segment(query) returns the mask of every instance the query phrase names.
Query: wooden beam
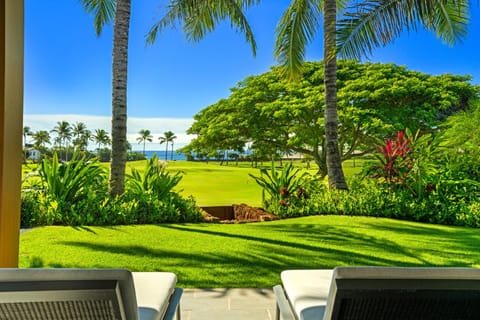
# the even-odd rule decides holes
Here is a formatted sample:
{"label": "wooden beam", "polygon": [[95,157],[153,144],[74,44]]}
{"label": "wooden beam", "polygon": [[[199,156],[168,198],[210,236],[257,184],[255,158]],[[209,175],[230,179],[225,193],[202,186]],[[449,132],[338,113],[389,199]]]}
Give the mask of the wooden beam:
{"label": "wooden beam", "polygon": [[18,267],[19,240],[21,176],[23,120],[23,79],[24,35],[23,18],[24,0],[0,0],[0,267]]}

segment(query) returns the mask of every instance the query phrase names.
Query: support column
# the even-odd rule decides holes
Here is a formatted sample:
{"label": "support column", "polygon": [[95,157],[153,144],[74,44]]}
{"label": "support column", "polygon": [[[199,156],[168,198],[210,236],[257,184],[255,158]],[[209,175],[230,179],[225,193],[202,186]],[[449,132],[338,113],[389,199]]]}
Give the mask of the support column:
{"label": "support column", "polygon": [[19,241],[21,176],[23,120],[23,84],[24,28],[23,18],[24,0],[0,0],[0,267],[18,267]]}

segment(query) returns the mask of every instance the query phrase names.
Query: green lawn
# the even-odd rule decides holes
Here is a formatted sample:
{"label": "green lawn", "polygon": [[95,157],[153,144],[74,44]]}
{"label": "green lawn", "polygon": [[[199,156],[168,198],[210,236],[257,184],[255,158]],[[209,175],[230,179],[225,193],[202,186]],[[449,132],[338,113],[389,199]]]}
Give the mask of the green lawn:
{"label": "green lawn", "polygon": [[480,267],[480,234],[477,229],[432,225],[378,218],[327,216],[317,216],[262,223],[227,225],[204,224],[152,225],[105,227],[40,227],[25,233],[21,236],[20,251],[20,267],[76,267],[87,268],[100,267],[127,268],[134,271],[170,271],[178,274],[180,286],[204,288],[215,287],[270,287],[279,282],[279,274],[283,269],[304,268],[332,268],[336,266],[354,265]]}
{"label": "green lawn", "polygon": [[[219,164],[219,162],[208,162],[168,161],[168,170],[174,171],[182,171],[184,174],[183,178],[179,185],[179,189],[183,190],[182,194],[186,196],[193,195],[197,202],[201,206],[230,205],[244,203],[254,206],[261,206],[261,189],[249,175],[250,172],[255,175],[259,175],[259,168],[252,168],[250,162],[239,163],[238,167],[233,163],[229,163],[229,166]],[[347,161],[343,164],[346,177],[360,171],[362,162],[361,160],[357,160],[354,166],[354,161]],[[140,170],[144,167],[144,161],[127,162],[127,168],[135,167]],[[315,167],[313,164],[308,172],[315,173]],[[262,166],[269,168],[271,163],[265,162]],[[296,162],[296,165],[305,167],[305,163]]]}

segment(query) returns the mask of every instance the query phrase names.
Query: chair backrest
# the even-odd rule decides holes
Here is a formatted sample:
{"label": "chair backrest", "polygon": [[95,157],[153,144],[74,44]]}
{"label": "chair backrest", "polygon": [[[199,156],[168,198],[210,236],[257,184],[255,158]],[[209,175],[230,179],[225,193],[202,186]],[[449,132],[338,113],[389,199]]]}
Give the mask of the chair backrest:
{"label": "chair backrest", "polygon": [[480,319],[480,269],[460,268],[407,268],[385,267],[338,267],[334,271],[324,318],[326,320],[378,320],[382,319],[395,320],[443,320],[469,320]]}
{"label": "chair backrest", "polygon": [[0,269],[0,319],[17,320],[103,320],[138,320],[138,312],[132,275],[130,271],[121,269]]}

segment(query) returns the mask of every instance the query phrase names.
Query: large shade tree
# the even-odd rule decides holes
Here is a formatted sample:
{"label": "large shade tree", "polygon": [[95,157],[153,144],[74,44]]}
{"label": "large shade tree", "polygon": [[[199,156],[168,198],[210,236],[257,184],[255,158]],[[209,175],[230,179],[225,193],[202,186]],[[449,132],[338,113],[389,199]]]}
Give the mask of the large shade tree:
{"label": "large shade tree", "polygon": [[[321,176],[327,175],[324,100],[324,72],[322,62],[304,63],[302,81],[290,83],[282,77],[281,71],[277,66],[267,73],[246,78],[231,90],[230,96],[202,110],[194,116],[194,122],[187,132],[198,136],[182,151],[200,154],[207,154],[217,150],[239,150],[246,145],[251,145],[250,149],[270,154],[293,151],[310,156],[318,166],[318,171]],[[467,107],[469,103],[478,97],[479,88],[470,84],[470,77],[449,75],[432,76],[392,64],[369,63],[361,64],[354,61],[340,60],[337,69],[339,129],[338,134],[341,161],[371,152],[375,141],[407,127],[415,133],[418,129],[425,132],[437,127],[450,115]]]}

